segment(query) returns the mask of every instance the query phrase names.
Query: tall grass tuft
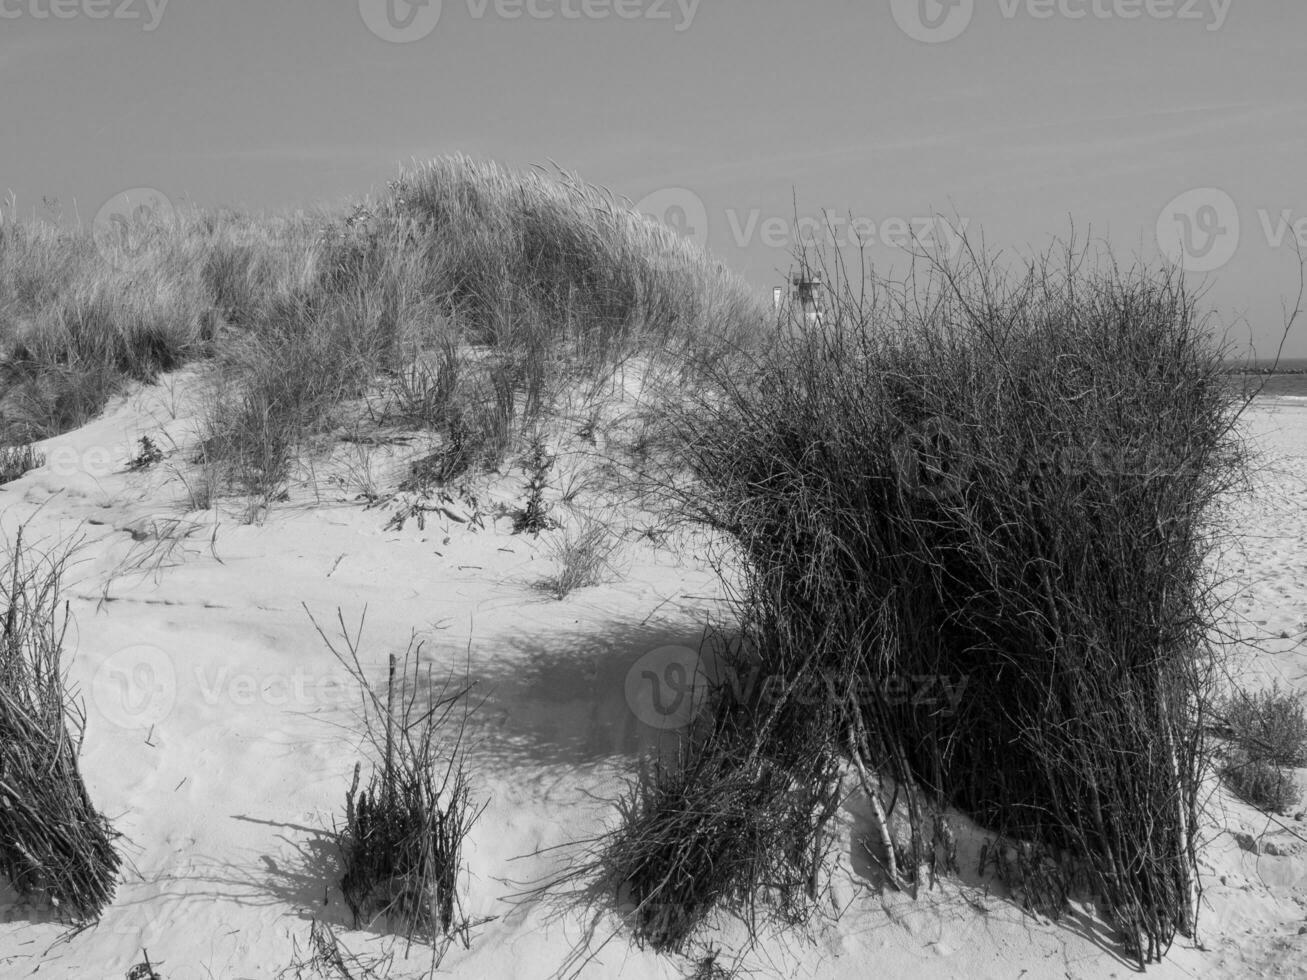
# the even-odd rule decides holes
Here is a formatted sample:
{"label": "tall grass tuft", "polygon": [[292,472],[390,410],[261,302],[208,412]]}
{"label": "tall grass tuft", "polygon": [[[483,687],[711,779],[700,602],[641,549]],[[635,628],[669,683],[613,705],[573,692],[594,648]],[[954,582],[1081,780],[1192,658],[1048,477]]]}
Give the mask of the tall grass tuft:
{"label": "tall grass tuft", "polygon": [[396,923],[409,939],[418,938],[444,950],[452,938],[461,936],[466,946],[469,923],[461,912],[460,877],[465,869],[463,843],[480,812],[472,807],[463,747],[466,712],[458,716],[470,688],[435,685],[430,666],[421,664],[421,645],[411,645],[401,660],[391,654],[385,691],[374,689],[359,659],[359,633],[351,636],[341,618],[342,651],[318,628],[326,645],[360,685],[366,740],[374,755],[367,780],[361,784],[362,764],[355,764],[352,784],[346,795],[345,824],[336,834],[345,872],[339,884],[357,925],[382,917]]}
{"label": "tall grass tuft", "polygon": [[83,924],[97,919],[114,894],[120,858],[112,842],[116,834],[90,801],[77,764],[86,721],[80,705],[70,693],[61,661],[68,615],[60,587],[69,551],[40,554],[24,541],[21,527],[0,565],[0,595],[5,609],[0,637],[0,870],[22,897],[47,901],[64,920]]}
{"label": "tall grass tuft", "polygon": [[[1208,758],[1203,733],[1212,698],[1208,636],[1217,611],[1203,563],[1213,539],[1211,503],[1240,479],[1244,453],[1231,431],[1243,403],[1227,385],[1222,356],[1178,275],[1117,267],[1072,250],[1061,264],[1047,257],[1010,276],[971,251],[960,263],[935,262],[909,282],[847,285],[834,295],[825,322],[786,329],[747,373],[734,368],[678,418],[681,450],[695,478],[676,492],[695,518],[730,539],[745,586],[739,605],[745,645],[775,683],[742,760],[795,744],[817,745],[902,785],[913,835],[901,865],[909,878],[927,858],[931,810],[956,805],[995,831],[1083,857],[1127,947],[1142,965],[1196,926],[1198,883],[1194,852],[1198,788]],[[917,678],[965,680],[965,697],[954,707],[899,694]]]}

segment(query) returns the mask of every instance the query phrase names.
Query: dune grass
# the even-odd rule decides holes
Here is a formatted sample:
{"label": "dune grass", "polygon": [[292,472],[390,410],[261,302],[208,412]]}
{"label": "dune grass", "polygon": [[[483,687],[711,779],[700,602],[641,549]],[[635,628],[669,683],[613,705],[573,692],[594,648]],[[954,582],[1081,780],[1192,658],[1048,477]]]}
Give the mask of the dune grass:
{"label": "dune grass", "polygon": [[0,486],[14,481],[27,472],[45,464],[45,457],[31,446],[26,446],[0,446]]}
{"label": "dune grass", "polygon": [[481,811],[471,804],[471,788],[464,755],[468,686],[434,683],[431,666],[422,662],[420,644],[411,644],[402,659],[391,654],[385,690],[375,689],[358,657],[362,626],[352,636],[338,613],[341,637],[335,642],[314,623],[325,644],[360,687],[364,738],[373,755],[367,781],[360,786],[362,763],[355,764],[352,784],[346,795],[345,820],[336,835],[343,865],[340,887],[357,926],[382,918],[392,923],[409,939],[417,938],[443,950],[453,938],[461,936],[466,944],[468,923],[461,911],[461,876],[465,873],[464,842]]}
{"label": "dune grass", "polygon": [[[851,284],[833,296],[826,323],[788,331],[747,370],[725,372],[676,419],[692,480],[668,472],[662,485],[694,519],[733,541],[744,652],[772,678],[765,704],[722,699],[717,712],[751,718],[733,729],[748,736],[719,744],[746,773],[758,758],[772,758],[818,793],[829,761],[840,760],[892,778],[912,826],[912,841],[896,861],[902,884],[912,884],[931,849],[933,812],[954,805],[997,832],[1082,858],[1124,944],[1140,964],[1160,958],[1176,934],[1196,928],[1198,886],[1195,846],[1199,788],[1208,760],[1203,723],[1212,710],[1212,659],[1208,645],[1218,609],[1203,564],[1214,539],[1211,504],[1241,478],[1244,451],[1232,432],[1243,400],[1227,384],[1222,346],[1209,334],[1181,278],[1166,271],[1126,270],[1078,251],[1009,274],[973,251],[955,265],[923,255],[923,271],[905,283]],[[649,881],[622,855],[683,846],[673,820],[620,831],[610,844],[606,877],[647,882],[636,900],[706,909],[709,891],[733,908],[741,883],[731,874]],[[955,711],[887,695],[907,678],[966,678],[966,695]],[[678,773],[639,789],[635,813],[669,791],[688,803],[707,791]],[[681,945],[697,924],[684,921],[672,933],[645,932],[642,938],[664,948]],[[777,859],[759,854],[758,869]]]}
{"label": "dune grass", "polygon": [[297,460],[336,425],[341,407],[381,387],[402,418],[428,429],[453,458],[451,471],[498,466],[569,379],[594,375],[639,352],[690,369],[750,339],[761,321],[758,303],[743,283],[688,242],[608,194],[566,174],[518,173],[454,156],[405,171],[378,196],[339,210],[277,215],[179,209],[175,221],[143,238],[145,251],[123,270],[98,250],[90,232],[37,220],[0,222],[0,444],[33,442],[85,423],[128,381],[145,381],[195,358],[212,358],[216,383],[205,415],[198,463],[227,489],[266,502],[283,492]]}
{"label": "dune grass", "polygon": [[71,548],[44,554],[25,541],[21,528],[0,559],[0,594],[5,610],[0,638],[0,870],[21,897],[48,904],[62,920],[78,924],[96,921],[113,896],[121,859],[113,842],[116,836],[107,819],[93,807],[82,779],[78,759],[86,722],[83,710],[67,684],[63,662],[67,617],[61,585]]}

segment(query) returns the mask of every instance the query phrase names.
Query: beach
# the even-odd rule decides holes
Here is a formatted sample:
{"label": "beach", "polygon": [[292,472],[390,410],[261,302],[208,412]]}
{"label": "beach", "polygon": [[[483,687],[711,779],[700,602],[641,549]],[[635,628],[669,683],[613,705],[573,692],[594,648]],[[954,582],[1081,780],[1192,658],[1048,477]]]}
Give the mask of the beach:
{"label": "beach", "polygon": [[[209,977],[271,977],[305,959],[311,922],[321,920],[356,954],[394,955],[393,977],[421,975],[423,955],[376,931],[356,931],[336,885],[338,862],[331,836],[360,747],[357,690],[316,633],[360,629],[363,664],[380,675],[387,657],[419,641],[437,674],[465,675],[478,685],[469,758],[473,797],[485,807],[467,842],[469,947],[452,946],[441,969],[460,976],[545,978],[572,964],[581,976],[646,978],[682,976],[686,963],[633,948],[615,915],[586,921],[569,905],[564,888],[536,891],[565,872],[614,818],[613,804],[640,757],[668,736],[641,720],[629,677],[645,658],[665,648],[697,650],[706,624],[727,611],[703,541],[627,539],[620,577],[556,601],[532,587],[548,565],[541,542],[490,518],[481,529],[455,510],[387,531],[385,515],[327,491],[302,488],[258,524],[244,524],[217,510],[185,513],[175,471],[125,472],[127,455],[143,433],[181,445],[189,438],[188,373],[117,400],[99,420],[42,444],[50,462],[0,491],[0,519],[7,534],[22,523],[31,541],[80,540],[67,592],[72,612],[70,675],[88,710],[82,768],[90,793],[123,836],[125,878],[101,922],[71,937],[47,915],[0,898],[0,977],[121,978],[147,954],[169,980]],[[1123,976],[1132,969],[1084,903],[1057,924],[1024,913],[1001,884],[974,869],[983,834],[956,814],[961,872],[911,897],[879,888],[859,842],[869,830],[866,808],[853,799],[839,812],[827,917],[799,936],[769,936],[752,955],[764,975],[837,977],[876,972],[922,977]],[[1245,682],[1307,687],[1307,403],[1262,399],[1248,411],[1242,428],[1259,453],[1250,494],[1227,502],[1242,541],[1217,561],[1218,574],[1235,586],[1233,626],[1246,641],[1230,650],[1230,666]],[[1307,976],[1307,825],[1299,819],[1268,820],[1213,783],[1204,821],[1202,951],[1183,938],[1150,974],[1163,977]],[[483,505],[518,494],[520,479],[510,476],[492,488]],[[724,923],[723,948],[740,939],[738,926]],[[588,940],[594,959],[570,959]]]}

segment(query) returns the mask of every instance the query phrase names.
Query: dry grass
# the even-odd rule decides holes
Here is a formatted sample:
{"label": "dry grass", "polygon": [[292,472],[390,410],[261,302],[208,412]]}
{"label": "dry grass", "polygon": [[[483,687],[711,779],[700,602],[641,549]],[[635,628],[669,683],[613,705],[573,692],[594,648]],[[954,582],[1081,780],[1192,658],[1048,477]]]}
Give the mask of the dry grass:
{"label": "dry grass", "polygon": [[339,616],[341,650],[318,628],[326,645],[358,683],[362,697],[362,719],[366,742],[374,754],[368,779],[361,785],[362,763],[356,764],[346,800],[345,824],[336,834],[345,870],[340,886],[358,926],[381,917],[396,925],[407,938],[424,940],[442,952],[455,937],[467,944],[470,924],[461,913],[459,877],[465,872],[462,844],[481,811],[472,806],[463,750],[469,688],[435,684],[430,665],[422,662],[420,645],[410,644],[402,662],[391,654],[385,690],[378,692],[368,679],[358,654],[363,623],[352,636]]}
{"label": "dry grass", "polygon": [[13,482],[29,471],[45,465],[45,456],[29,446],[0,446],[0,486]]}
{"label": "dry grass", "polygon": [[1269,689],[1256,692],[1238,691],[1222,704],[1219,714],[1229,733],[1230,745],[1221,767],[1223,779],[1247,802],[1270,812],[1285,813],[1298,803],[1301,794],[1292,769],[1307,766],[1307,709],[1302,696],[1280,688],[1278,682]]}
{"label": "dry grass", "polygon": [[69,692],[61,660],[68,617],[60,589],[71,548],[44,555],[24,542],[21,528],[0,565],[0,580],[5,610],[0,645],[0,869],[21,897],[48,902],[63,920],[81,923],[97,920],[114,894],[120,860],[113,843],[115,835],[106,818],[91,804],[77,764],[85,723],[82,707]]}
{"label": "dry grass", "polygon": [[614,530],[612,514],[576,511],[574,524],[566,525],[547,543],[546,550],[549,559],[557,565],[554,573],[537,583],[537,587],[560,601],[576,590],[602,584],[616,576],[614,561],[622,546],[621,536]]}
{"label": "dry grass", "polygon": [[[670,471],[663,486],[691,516],[734,542],[734,568],[745,583],[739,611],[745,652],[778,682],[743,744],[728,748],[739,764],[805,744],[821,759],[854,761],[903,788],[913,838],[898,867],[905,884],[920,878],[935,808],[955,805],[995,831],[1082,858],[1124,944],[1140,964],[1163,955],[1176,932],[1194,932],[1199,886],[1194,852],[1198,793],[1209,756],[1203,733],[1211,710],[1214,670],[1208,643],[1219,613],[1203,564],[1214,538],[1211,503],[1241,479],[1242,448],[1232,434],[1242,401],[1226,384],[1223,355],[1177,275],[1116,268],[1073,250],[1008,276],[974,253],[953,265],[922,256],[925,273],[907,283],[853,283],[835,295],[825,325],[785,331],[747,372],[732,364],[677,420],[691,481]],[[956,713],[886,696],[896,677],[962,677],[969,683]],[[691,842],[645,833],[637,852]],[[732,895],[727,881],[710,875],[695,887]]]}
{"label": "dry grass", "polygon": [[395,417],[431,430],[448,460],[437,483],[476,468],[497,468],[567,380],[602,373],[636,349],[693,366],[749,340],[762,320],[757,303],[740,281],[668,229],[568,174],[516,173],[456,156],[405,171],[383,194],[338,212],[261,215],[183,209],[166,228],[155,229],[129,270],[118,270],[97,250],[88,230],[67,230],[42,221],[0,223],[0,442],[27,442],[82,425],[128,380],[146,381],[191,359],[213,355],[219,384],[203,418],[201,455],[208,491],[245,494],[257,508],[277,498],[295,476],[295,460],[315,451],[342,405],[380,388],[387,393]]}

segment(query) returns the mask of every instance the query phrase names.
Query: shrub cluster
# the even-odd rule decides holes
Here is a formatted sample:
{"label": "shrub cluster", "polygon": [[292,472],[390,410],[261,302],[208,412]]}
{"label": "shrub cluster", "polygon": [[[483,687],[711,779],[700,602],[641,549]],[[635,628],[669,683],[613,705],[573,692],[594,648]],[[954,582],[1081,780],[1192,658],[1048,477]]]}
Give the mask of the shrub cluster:
{"label": "shrub cluster", "polygon": [[[746,652],[786,682],[727,752],[736,761],[777,757],[816,788],[826,768],[811,757],[850,759],[901,786],[914,834],[901,862],[909,875],[928,857],[933,808],[955,805],[1002,834],[1087,861],[1100,896],[1139,963],[1161,956],[1177,931],[1193,931],[1196,916],[1195,815],[1205,757],[1202,721],[1211,708],[1208,633],[1216,611],[1203,563],[1212,540],[1210,504],[1241,475],[1242,448],[1231,434],[1241,402],[1224,375],[1222,354],[1178,276],[1095,263],[1085,254],[1036,261],[1015,278],[972,252],[960,266],[937,262],[905,285],[877,281],[835,294],[824,322],[786,329],[749,372],[733,368],[678,421],[693,481],[672,485],[693,516],[732,540],[744,586],[739,606]],[[884,679],[903,676],[966,677],[966,696],[954,712],[883,698]],[[817,708],[783,693],[810,689],[815,679],[829,695]],[[680,847],[682,840],[645,836],[647,846]],[[795,746],[807,747],[803,768],[793,765]],[[669,791],[668,776],[641,798]],[[726,713],[751,709],[723,700]]]}
{"label": "shrub cluster", "polygon": [[1223,703],[1221,714],[1231,742],[1221,768],[1225,781],[1246,801],[1269,811],[1285,813],[1296,804],[1301,795],[1293,770],[1307,765],[1307,712],[1302,697],[1281,689],[1277,682],[1269,689],[1255,692],[1237,691]]}

